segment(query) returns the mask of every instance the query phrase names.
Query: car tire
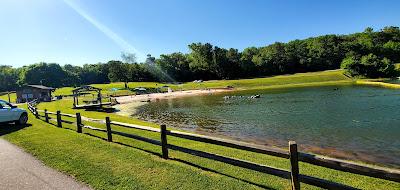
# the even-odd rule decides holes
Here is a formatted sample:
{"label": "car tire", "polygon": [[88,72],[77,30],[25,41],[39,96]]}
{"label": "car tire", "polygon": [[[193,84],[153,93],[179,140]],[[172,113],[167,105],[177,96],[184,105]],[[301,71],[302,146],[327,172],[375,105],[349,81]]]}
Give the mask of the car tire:
{"label": "car tire", "polygon": [[21,125],[25,125],[26,124],[28,120],[28,116],[27,113],[22,113],[19,119],[19,120],[16,121],[16,124]]}

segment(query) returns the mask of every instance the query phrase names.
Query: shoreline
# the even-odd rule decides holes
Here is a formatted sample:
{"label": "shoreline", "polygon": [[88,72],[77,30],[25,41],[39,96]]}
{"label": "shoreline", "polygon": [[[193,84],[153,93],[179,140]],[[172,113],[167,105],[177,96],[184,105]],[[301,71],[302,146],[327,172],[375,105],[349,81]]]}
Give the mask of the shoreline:
{"label": "shoreline", "polygon": [[169,99],[176,98],[193,96],[208,95],[217,94],[215,93],[231,92],[236,91],[235,89],[221,88],[217,88],[219,89],[196,90],[191,90],[177,91],[166,93],[156,93],[137,95],[126,96],[116,97],[116,99],[119,104],[112,106],[118,110],[115,114],[123,116],[127,116],[130,117],[136,113],[137,109],[141,106],[146,104],[149,102],[151,102],[163,99]]}
{"label": "shoreline", "polygon": [[382,82],[371,81],[357,80],[340,80],[336,81],[312,82],[305,83],[289,84],[285,84],[262,86],[263,85],[244,88],[211,88],[205,89],[183,90],[175,91],[167,93],[155,93],[136,95],[132,95],[116,97],[116,99],[119,104],[112,106],[118,110],[115,114],[125,116],[132,116],[140,106],[145,105],[146,103],[163,99],[169,99],[185,97],[194,96],[206,95],[210,95],[218,93],[243,91],[250,90],[271,90],[276,89],[299,88],[315,87],[328,86],[338,86],[336,85],[345,86],[353,85],[360,86],[368,86],[375,87],[396,89],[400,89],[400,85]]}
{"label": "shoreline", "polygon": [[155,100],[164,99],[175,98],[191,96],[204,95],[211,95],[217,93],[227,92],[231,92],[236,91],[236,89],[220,88],[215,88],[217,89],[197,90],[191,90],[177,91],[166,93],[156,93],[137,95],[136,95],[116,97],[117,102],[121,104],[125,104],[135,102],[150,102]]}

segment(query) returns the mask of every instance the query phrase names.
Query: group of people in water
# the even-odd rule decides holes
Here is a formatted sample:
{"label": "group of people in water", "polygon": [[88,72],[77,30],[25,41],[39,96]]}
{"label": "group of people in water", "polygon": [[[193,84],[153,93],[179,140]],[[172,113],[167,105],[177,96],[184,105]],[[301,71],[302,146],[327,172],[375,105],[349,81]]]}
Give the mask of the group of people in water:
{"label": "group of people in water", "polygon": [[254,95],[248,96],[225,96],[223,97],[225,100],[235,98],[245,98],[256,99],[262,97],[258,94]]}

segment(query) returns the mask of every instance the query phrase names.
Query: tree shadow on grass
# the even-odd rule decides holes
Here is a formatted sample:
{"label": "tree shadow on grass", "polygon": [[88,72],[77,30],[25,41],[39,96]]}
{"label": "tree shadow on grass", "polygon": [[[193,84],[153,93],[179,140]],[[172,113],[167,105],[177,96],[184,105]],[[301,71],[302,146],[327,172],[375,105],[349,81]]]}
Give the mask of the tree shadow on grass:
{"label": "tree shadow on grass", "polygon": [[249,181],[245,179],[243,179],[227,174],[220,172],[219,171],[204,167],[205,166],[198,165],[178,158],[170,158],[170,160],[172,160],[183,163],[202,170],[214,173],[221,175],[238,180],[243,182],[248,183],[252,185],[254,185],[261,188],[266,189],[274,190],[275,189],[264,185]]}
{"label": "tree shadow on grass", "polygon": [[0,136],[1,136],[12,133],[27,127],[31,126],[31,124],[20,125],[7,123],[0,123]]}
{"label": "tree shadow on grass", "polygon": [[[275,189],[261,184],[260,184],[244,179],[220,172],[216,170],[211,169],[197,164],[192,163],[188,161],[183,160],[178,158],[170,158],[169,160],[180,162],[186,164],[190,166],[195,167],[202,170],[215,173],[221,175],[231,178],[250,184],[264,189],[268,189],[272,190]],[[162,157],[162,154],[160,153],[151,151],[141,148],[130,145],[124,143],[113,141],[112,143],[118,144],[124,146],[139,150],[143,151],[147,153],[152,154],[156,156]],[[105,138],[88,133],[82,133],[88,135],[90,135],[89,136],[101,139],[105,141],[107,141],[107,138]]]}
{"label": "tree shadow on grass", "polygon": [[[270,187],[260,184],[244,179],[235,176],[220,172],[216,170],[209,168],[196,164],[177,158],[170,158],[169,160],[180,162],[199,169],[206,171],[211,172],[231,178],[250,184],[264,189],[275,189]],[[162,157],[162,153],[155,152],[141,148],[137,147],[127,144],[120,142],[115,141],[111,142],[113,143],[128,147],[138,150],[157,156]],[[8,125],[10,126],[3,129],[0,129],[0,136],[3,135],[3,130],[5,134],[7,134],[16,131],[25,127],[27,126],[18,126]],[[97,138],[106,141],[107,141],[107,138],[102,137],[86,132],[81,133],[95,138]],[[57,124],[54,124],[50,122],[48,124],[52,125],[56,127],[57,127]],[[76,131],[74,129],[68,128],[64,128],[62,129],[67,129],[72,131]]]}
{"label": "tree shadow on grass", "polygon": [[[118,144],[124,146],[136,149],[142,151],[146,152],[147,153],[152,154],[156,156],[162,157],[162,154],[155,152],[144,149],[130,145],[120,142],[113,141],[112,143]],[[101,140],[107,141],[107,138],[102,137],[89,133],[84,132],[83,134],[96,138],[103,139]]]}

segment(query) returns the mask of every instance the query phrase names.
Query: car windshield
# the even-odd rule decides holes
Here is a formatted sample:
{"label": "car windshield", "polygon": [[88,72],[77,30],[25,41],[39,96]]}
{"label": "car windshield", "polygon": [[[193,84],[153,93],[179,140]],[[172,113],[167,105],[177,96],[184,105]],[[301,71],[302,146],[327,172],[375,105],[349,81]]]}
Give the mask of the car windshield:
{"label": "car windshield", "polygon": [[0,101],[0,109],[9,109],[13,107],[12,105],[7,102],[3,101]]}

